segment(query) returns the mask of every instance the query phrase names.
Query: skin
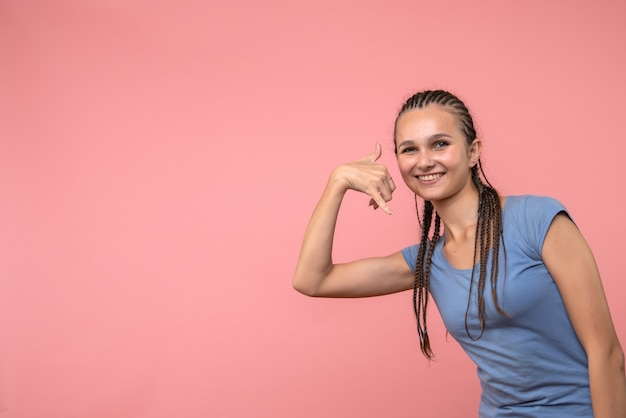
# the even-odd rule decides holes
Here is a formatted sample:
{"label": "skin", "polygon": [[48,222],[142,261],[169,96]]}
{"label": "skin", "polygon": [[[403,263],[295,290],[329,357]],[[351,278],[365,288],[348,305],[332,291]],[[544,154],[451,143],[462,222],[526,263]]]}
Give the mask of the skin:
{"label": "skin", "polygon": [[597,267],[591,251],[581,233],[566,215],[560,214],[553,221],[546,236],[542,253],[542,257],[559,290],[576,333],[588,357],[588,363],[592,404],[595,417],[626,417],[626,382],[624,376],[624,355],[613,325]]}
{"label": "skin", "polygon": [[[398,118],[396,125],[396,146],[398,167],[406,186],[417,195],[432,202],[444,225],[445,231],[444,255],[453,266],[462,269],[471,268],[474,263],[474,238],[477,219],[478,193],[471,180],[471,169],[480,157],[481,143],[478,139],[468,144],[453,113],[438,105],[430,105],[425,108],[407,111]],[[340,165],[333,170],[320,200],[314,211],[306,231],[293,280],[294,288],[304,294],[317,297],[364,297],[388,294],[413,289],[413,274],[400,252],[381,257],[362,259],[340,264],[332,262],[332,245],[338,213],[343,197],[349,189],[370,195],[370,205],[389,214],[393,213],[388,204],[396,187],[386,167],[376,162],[381,157],[381,147],[377,144],[373,152],[351,163]],[[624,355],[614,328],[596,264],[590,249],[581,233],[565,214],[555,216],[547,234],[542,251],[544,262],[558,287],[577,335],[588,356],[592,402],[595,418],[626,418],[626,381],[624,377]]]}

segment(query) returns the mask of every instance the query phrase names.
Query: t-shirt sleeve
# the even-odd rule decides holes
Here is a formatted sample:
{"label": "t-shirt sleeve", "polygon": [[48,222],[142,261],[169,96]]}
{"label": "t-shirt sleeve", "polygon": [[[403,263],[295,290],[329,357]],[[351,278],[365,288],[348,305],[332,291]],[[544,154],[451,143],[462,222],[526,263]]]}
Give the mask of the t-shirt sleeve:
{"label": "t-shirt sleeve", "polygon": [[402,250],[402,254],[404,258],[408,265],[415,274],[415,270],[418,248],[418,246],[419,245],[415,244],[405,248]]}
{"label": "t-shirt sleeve", "polygon": [[540,259],[545,238],[552,222],[557,215],[562,212],[571,218],[564,205],[557,200],[551,197],[537,196],[529,196],[525,199],[520,216],[521,218],[519,224],[521,230],[520,234],[527,242],[535,257]]}

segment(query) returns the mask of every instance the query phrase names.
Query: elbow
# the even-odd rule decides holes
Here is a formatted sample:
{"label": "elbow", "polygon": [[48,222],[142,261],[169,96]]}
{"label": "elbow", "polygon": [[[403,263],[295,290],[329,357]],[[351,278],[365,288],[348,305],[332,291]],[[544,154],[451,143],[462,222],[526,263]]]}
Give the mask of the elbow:
{"label": "elbow", "polygon": [[303,285],[299,283],[293,282],[293,288],[299,293],[301,293],[306,296],[315,297],[316,295],[315,291],[309,287]]}
{"label": "elbow", "polygon": [[625,358],[624,353],[618,341],[617,340],[608,347],[588,353],[588,357],[590,362],[601,367],[605,367],[609,370],[616,372],[623,376],[625,373]]}
{"label": "elbow", "polygon": [[304,295],[311,297],[334,297],[334,295],[328,293],[329,281],[333,267],[331,266],[326,270],[319,270],[307,268],[297,268],[292,279],[292,285],[295,290]]}
{"label": "elbow", "polygon": [[318,287],[311,281],[307,280],[303,278],[298,275],[295,275],[292,281],[292,285],[295,290],[300,293],[306,296],[313,297],[319,297]]}
{"label": "elbow", "polygon": [[617,339],[614,344],[611,345],[608,355],[608,358],[612,367],[613,367],[620,371],[622,375],[625,373],[625,358],[624,353]]}

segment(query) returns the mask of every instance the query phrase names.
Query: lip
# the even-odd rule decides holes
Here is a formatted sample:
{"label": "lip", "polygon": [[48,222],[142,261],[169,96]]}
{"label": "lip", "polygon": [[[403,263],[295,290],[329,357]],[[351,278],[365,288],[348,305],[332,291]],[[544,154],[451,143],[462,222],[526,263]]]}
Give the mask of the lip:
{"label": "lip", "polygon": [[431,184],[436,182],[444,176],[444,173],[430,173],[428,174],[416,175],[415,177],[418,182],[425,184]]}

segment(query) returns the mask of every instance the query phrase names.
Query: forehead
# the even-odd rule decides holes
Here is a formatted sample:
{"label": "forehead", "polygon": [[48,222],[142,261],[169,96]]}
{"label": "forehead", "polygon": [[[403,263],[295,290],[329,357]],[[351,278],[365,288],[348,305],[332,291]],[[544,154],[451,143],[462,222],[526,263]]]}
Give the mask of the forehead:
{"label": "forehead", "polygon": [[396,123],[396,141],[411,139],[419,139],[425,137],[429,137],[436,134],[446,134],[451,136],[455,136],[461,134],[461,132],[457,118],[451,111],[440,105],[433,104],[423,108],[409,110],[400,115]]}

